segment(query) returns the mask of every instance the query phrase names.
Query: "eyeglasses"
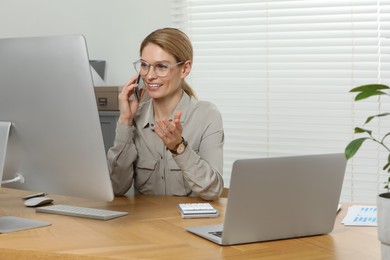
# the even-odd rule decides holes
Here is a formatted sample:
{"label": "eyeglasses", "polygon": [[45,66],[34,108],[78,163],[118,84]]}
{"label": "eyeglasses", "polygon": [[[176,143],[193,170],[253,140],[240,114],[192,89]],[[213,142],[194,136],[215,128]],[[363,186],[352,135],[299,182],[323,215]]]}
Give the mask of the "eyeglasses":
{"label": "eyeglasses", "polygon": [[151,66],[153,66],[154,70],[154,72],[157,76],[162,77],[167,76],[171,68],[180,64],[184,63],[183,61],[173,64],[160,63],[150,64],[146,62],[141,60],[137,60],[137,61],[133,63],[135,70],[142,76],[146,76],[149,72]]}

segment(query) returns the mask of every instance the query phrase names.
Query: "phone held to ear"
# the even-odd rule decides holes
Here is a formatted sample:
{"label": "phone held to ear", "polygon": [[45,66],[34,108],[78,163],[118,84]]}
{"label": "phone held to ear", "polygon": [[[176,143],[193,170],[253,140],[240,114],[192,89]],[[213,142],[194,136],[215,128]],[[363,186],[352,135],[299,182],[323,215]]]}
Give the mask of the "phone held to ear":
{"label": "phone held to ear", "polygon": [[138,85],[134,90],[134,95],[138,102],[139,102],[142,96],[144,89],[144,83],[142,78],[141,75],[139,75],[136,81],[136,85],[137,83]]}

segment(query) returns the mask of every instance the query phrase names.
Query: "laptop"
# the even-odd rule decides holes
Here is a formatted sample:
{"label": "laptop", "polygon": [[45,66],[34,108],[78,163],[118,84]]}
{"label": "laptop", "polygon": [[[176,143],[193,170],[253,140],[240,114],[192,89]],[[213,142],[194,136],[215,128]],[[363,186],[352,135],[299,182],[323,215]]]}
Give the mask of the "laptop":
{"label": "laptop", "polygon": [[224,223],[218,225],[188,227],[186,230],[220,245],[230,245],[292,238],[325,234],[333,231],[346,165],[346,160],[343,153],[331,154],[294,156],[271,158],[241,159],[235,161],[233,165]]}

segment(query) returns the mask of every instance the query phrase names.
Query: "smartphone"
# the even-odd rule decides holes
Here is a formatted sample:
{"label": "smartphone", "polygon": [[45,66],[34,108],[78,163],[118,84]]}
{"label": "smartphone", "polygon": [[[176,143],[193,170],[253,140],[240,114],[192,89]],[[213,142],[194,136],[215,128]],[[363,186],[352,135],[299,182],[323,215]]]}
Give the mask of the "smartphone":
{"label": "smartphone", "polygon": [[142,94],[144,90],[144,83],[142,78],[141,75],[139,75],[136,81],[136,85],[137,83],[138,85],[134,90],[134,95],[136,98],[138,102],[139,102],[142,96]]}
{"label": "smartphone", "polygon": [[41,192],[37,193],[31,194],[23,197],[21,198],[27,200],[28,199],[37,197],[46,196],[47,194],[43,192]]}

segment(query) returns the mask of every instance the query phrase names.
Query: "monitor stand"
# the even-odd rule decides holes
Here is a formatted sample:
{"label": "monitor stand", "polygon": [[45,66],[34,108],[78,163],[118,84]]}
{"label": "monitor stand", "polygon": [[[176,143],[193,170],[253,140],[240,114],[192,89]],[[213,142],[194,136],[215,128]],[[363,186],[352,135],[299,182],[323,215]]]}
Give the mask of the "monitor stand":
{"label": "monitor stand", "polygon": [[16,172],[16,176],[12,179],[7,180],[3,180],[6,156],[8,142],[11,124],[11,122],[8,122],[0,121],[0,185],[9,183],[18,182],[24,183],[25,180],[22,174]]}
{"label": "monitor stand", "polygon": [[0,185],[1,185],[3,174],[4,169],[5,165],[5,161],[9,136],[10,129],[11,125],[11,122],[7,122],[1,121],[0,124],[0,182],[1,180]]}
{"label": "monitor stand", "polygon": [[[0,234],[10,232],[27,229],[41,227],[50,225],[52,223],[39,221],[23,218],[11,216],[0,216]],[[11,122],[0,121],[0,187],[2,183],[7,183],[17,181],[22,181],[24,177],[19,176],[9,181],[2,181],[3,174],[5,165],[5,161],[10,130]]]}

